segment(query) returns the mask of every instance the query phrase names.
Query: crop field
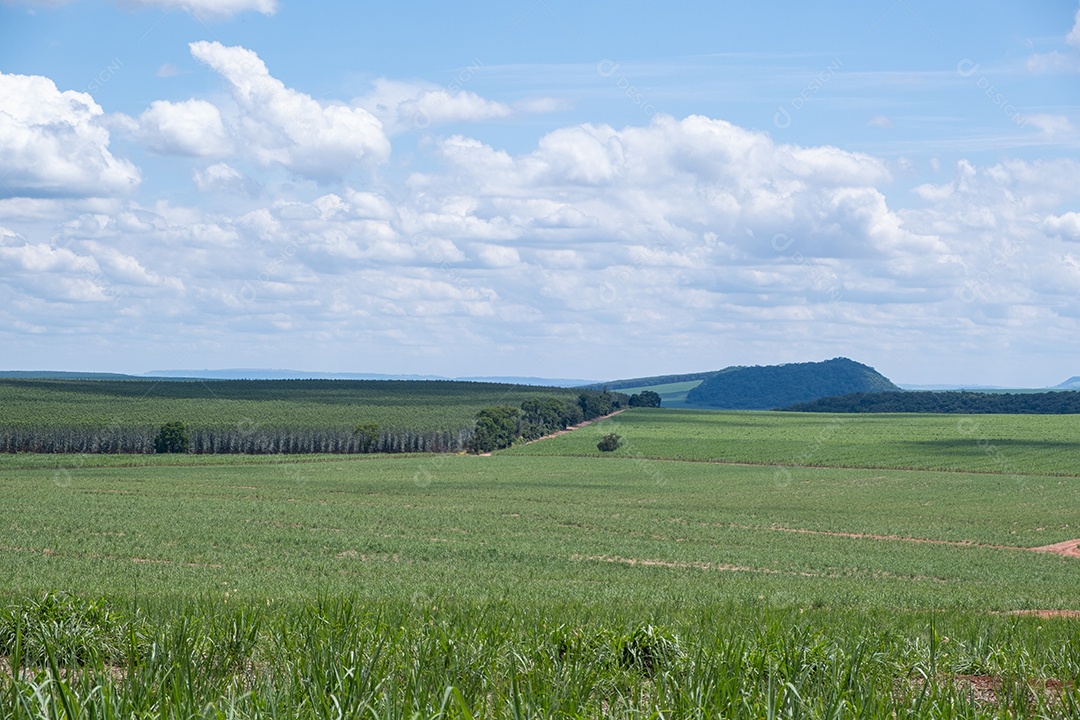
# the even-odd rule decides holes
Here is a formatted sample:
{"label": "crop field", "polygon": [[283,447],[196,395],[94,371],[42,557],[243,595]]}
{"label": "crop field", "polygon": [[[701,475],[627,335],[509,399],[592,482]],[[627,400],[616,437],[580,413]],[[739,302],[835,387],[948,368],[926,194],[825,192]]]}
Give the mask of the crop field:
{"label": "crop field", "polygon": [[799,466],[950,470],[1016,475],[1030,473],[1080,476],[1080,415],[947,415],[879,414],[832,415],[814,413],[724,412],[659,409],[622,414],[590,429],[513,449],[511,453],[526,455],[599,456],[596,444],[599,435],[614,430],[628,439],[627,452],[649,458],[770,465],[780,468]]}
{"label": "crop field", "polygon": [[647,390],[655,392],[660,395],[665,406],[685,406],[687,392],[701,384],[701,380],[688,381],[650,386],[633,387],[618,389],[625,394],[634,394]]}
{"label": "crop field", "polygon": [[325,453],[351,449],[357,442],[354,431],[358,425],[372,423],[379,426],[384,450],[460,449],[480,409],[494,405],[517,405],[527,399],[550,397],[576,397],[576,391],[558,388],[450,381],[353,381],[349,380],[243,381],[133,381],[0,379],[0,451],[29,445],[40,452],[107,452],[110,446],[122,452],[151,452],[153,435],[165,422],[180,422],[194,434],[196,443],[226,448],[220,451],[265,451],[266,447],[326,448]]}
{"label": "crop field", "polygon": [[[956,416],[834,418],[783,414],[632,410],[591,426],[485,457],[428,454],[341,456],[0,456],[0,670],[0,717],[746,717],[1076,717],[1080,711],[1080,559],[1038,549],[1080,538],[1080,475],[1073,418],[981,416],[959,430]],[[595,451],[597,437],[615,429],[626,443],[612,454]]]}

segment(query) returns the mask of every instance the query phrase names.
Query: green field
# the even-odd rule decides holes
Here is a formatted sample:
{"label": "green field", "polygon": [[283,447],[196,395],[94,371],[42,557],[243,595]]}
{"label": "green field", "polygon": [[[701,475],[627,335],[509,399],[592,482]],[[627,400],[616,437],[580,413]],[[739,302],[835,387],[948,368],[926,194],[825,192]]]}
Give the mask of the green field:
{"label": "green field", "polygon": [[683,406],[686,402],[686,396],[689,391],[701,384],[702,379],[675,383],[619,389],[620,392],[630,395],[647,390],[655,392],[660,395],[664,407]]}
{"label": "green field", "polygon": [[806,466],[946,470],[960,470],[1022,476],[1026,473],[1080,476],[1080,415],[943,415],[881,414],[831,415],[814,413],[734,412],[659,409],[641,409],[623,414],[579,432],[515,448],[510,453],[524,455],[600,456],[595,444],[600,435],[615,430],[629,443],[622,452],[647,457],[692,461],[759,464],[780,467]]}
{"label": "green field", "polygon": [[144,453],[153,451],[153,437],[166,422],[181,422],[189,432],[196,452],[358,452],[362,442],[354,433],[358,425],[373,423],[379,427],[379,448],[387,452],[417,450],[461,450],[471,433],[476,415],[482,408],[498,405],[518,406],[523,400],[553,397],[576,399],[578,392],[572,389],[454,381],[391,381],[311,380],[251,381],[54,380],[0,379],[0,452],[30,448],[37,452],[107,452]]}
{"label": "green field", "polygon": [[364,420],[392,428],[435,429],[471,425],[477,411],[492,404],[518,404],[524,399],[554,395],[574,397],[576,392],[568,389],[452,381],[287,380],[277,381],[214,380],[202,381],[133,381],[0,379],[0,405],[4,410],[1,427],[88,427],[92,428],[158,426],[167,421],[178,421],[194,428],[274,427],[307,428],[352,428]]}
{"label": "green field", "polygon": [[[288,456],[0,456],[0,606],[0,656],[13,657],[16,624],[30,676],[16,681],[0,659],[0,716],[88,717],[1076,717],[1080,706],[1080,619],[1014,616],[1014,611],[1080,610],[1080,560],[1028,549],[1080,537],[1080,463],[1073,417],[862,416],[838,419],[814,415],[635,410],[567,434],[485,457],[440,455]],[[627,443],[613,454],[596,452],[597,437],[615,429]],[[55,663],[82,666],[50,682],[50,652]],[[77,599],[41,597],[50,590],[73,592]]]}

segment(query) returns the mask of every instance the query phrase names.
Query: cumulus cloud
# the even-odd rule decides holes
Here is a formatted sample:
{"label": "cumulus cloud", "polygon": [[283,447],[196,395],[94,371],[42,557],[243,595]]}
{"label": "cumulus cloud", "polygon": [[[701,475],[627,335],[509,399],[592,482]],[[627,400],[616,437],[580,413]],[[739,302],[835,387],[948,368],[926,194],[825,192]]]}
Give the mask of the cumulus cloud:
{"label": "cumulus cloud", "polygon": [[129,192],[139,184],[141,174],[130,162],[114,157],[109,149],[110,133],[101,123],[103,111],[88,93],[59,90],[52,80],[38,76],[0,74],[0,184],[0,195],[39,197],[82,197],[115,195]]}
{"label": "cumulus cloud", "polygon": [[1074,25],[1066,39],[1069,45],[1080,49],[1080,9],[1078,9],[1074,19]]}
{"label": "cumulus cloud", "polygon": [[541,138],[535,151],[515,157],[468,138],[452,137],[440,142],[440,154],[452,170],[446,175],[417,175],[411,181],[417,189],[458,199],[431,211],[427,219],[448,237],[516,238],[538,244],[551,237],[581,242],[600,237],[629,238],[638,244],[658,235],[703,249],[707,234],[723,239],[712,244],[743,258],[776,255],[770,241],[777,232],[799,237],[802,253],[833,257],[884,256],[907,249],[934,247],[936,240],[908,232],[876,188],[891,177],[885,164],[877,158],[830,147],[811,148],[776,144],[768,135],[709,118],[692,116],[681,121],[661,116],[648,127],[615,128],[587,125],[559,129]]}
{"label": "cumulus cloud", "polygon": [[197,189],[205,193],[220,193],[255,196],[259,191],[259,184],[254,180],[226,163],[218,163],[203,169],[196,169],[193,174],[193,180]]}
{"label": "cumulus cloud", "polygon": [[202,41],[189,44],[192,55],[224,78],[229,84],[236,107],[235,117],[224,117],[239,150],[263,166],[279,165],[301,175],[322,181],[339,179],[357,166],[384,162],[390,154],[390,144],[380,121],[366,109],[318,102],[310,96],[287,87],[272,75],[256,53],[242,47],[227,47],[217,42]]}
{"label": "cumulus cloud", "polygon": [[411,130],[423,130],[434,125],[452,122],[479,121],[505,117],[512,113],[512,109],[507,105],[486,99],[474,93],[458,88],[441,88],[431,85],[379,79],[375,81],[373,92],[357,100],[357,104],[366,109],[381,120],[389,132],[401,132]]}
{"label": "cumulus cloud", "polygon": [[[19,318],[35,326],[54,326],[49,303],[93,306],[103,318],[167,318],[178,334],[218,343],[225,334],[268,349],[289,328],[298,348],[370,347],[423,364],[452,352],[472,360],[504,352],[512,363],[541,375],[559,373],[535,365],[552,347],[552,362],[586,362],[596,347],[629,348],[648,341],[674,365],[715,352],[727,362],[801,359],[835,343],[870,362],[882,343],[872,332],[881,326],[896,345],[958,338],[988,323],[1019,339],[1025,317],[1047,293],[1059,307],[1076,275],[1061,259],[1063,240],[1080,241],[1080,217],[1071,211],[1080,193],[1059,180],[1080,173],[1075,162],[1010,161],[988,166],[962,161],[949,181],[918,187],[901,208],[887,191],[895,181],[885,160],[861,152],[778,143],[769,135],[709,117],[658,117],[648,126],[576,125],[545,134],[529,151],[510,152],[458,134],[431,143],[436,157],[408,179],[404,193],[382,187],[290,188],[287,200],[245,200],[242,212],[126,202],[122,208],[81,213],[47,232],[53,247],[27,242],[29,221],[0,216],[0,263],[14,270],[0,279],[0,298],[36,298],[42,304],[19,310]],[[256,68],[236,75],[235,106],[218,106],[227,136],[235,142],[230,160],[209,160],[191,175],[201,192],[253,195],[244,162],[257,159],[251,146],[238,146],[236,128],[274,113],[254,111],[295,96]],[[758,344],[741,358],[721,354],[748,337]],[[78,332],[96,332],[101,321],[82,315]],[[317,118],[325,106],[302,98],[297,101]],[[109,297],[124,311],[99,312]],[[165,118],[181,112],[176,103],[164,107]]]}
{"label": "cumulus cloud", "polygon": [[221,156],[229,154],[232,148],[219,109],[211,103],[201,100],[192,99],[181,102],[156,101],[138,117],[138,124],[143,141],[153,150],[160,153],[196,156]]}
{"label": "cumulus cloud", "polygon": [[1043,222],[1043,227],[1048,234],[1067,240],[1076,242],[1080,242],[1080,213],[1074,212],[1068,212],[1058,216],[1051,215]]}

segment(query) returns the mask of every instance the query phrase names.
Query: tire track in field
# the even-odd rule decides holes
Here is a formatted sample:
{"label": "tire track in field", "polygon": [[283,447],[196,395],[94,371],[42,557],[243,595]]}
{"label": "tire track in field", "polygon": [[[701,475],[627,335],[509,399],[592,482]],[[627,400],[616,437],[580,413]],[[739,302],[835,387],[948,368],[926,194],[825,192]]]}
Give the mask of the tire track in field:
{"label": "tire track in field", "polygon": [[857,577],[868,577],[874,579],[900,579],[910,581],[926,581],[938,583],[954,583],[959,581],[924,575],[900,575],[880,570],[866,572],[860,571],[845,573],[831,572],[818,572],[749,566],[698,561],[677,561],[637,558],[629,558],[607,555],[593,555],[589,556],[574,554],[569,556],[570,561],[583,562],[601,562],[646,567],[657,567],[677,569],[696,569],[706,571],[754,573],[758,574],[790,576],[812,578],[839,579]]}
{"label": "tire track in field", "polygon": [[726,524],[725,527],[744,530],[782,532],[854,539],[930,544],[960,547],[1021,551],[1054,554],[1066,557],[1080,558],[1080,538],[1043,546],[1015,546],[960,540],[948,540],[895,535],[817,530],[779,526],[751,526],[735,524]]}

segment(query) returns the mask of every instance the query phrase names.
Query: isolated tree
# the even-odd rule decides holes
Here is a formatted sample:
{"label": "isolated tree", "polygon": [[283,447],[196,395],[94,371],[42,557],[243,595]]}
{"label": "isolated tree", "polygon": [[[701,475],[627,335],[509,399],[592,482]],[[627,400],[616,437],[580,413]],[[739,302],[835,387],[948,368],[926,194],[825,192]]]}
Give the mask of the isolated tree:
{"label": "isolated tree", "polygon": [[602,437],[597,444],[597,448],[602,452],[613,452],[623,445],[622,437],[615,433],[611,433]]}
{"label": "isolated tree", "polygon": [[185,428],[183,424],[179,422],[170,422],[163,425],[155,438],[154,443],[155,452],[160,453],[183,453],[187,452],[190,442]]}
{"label": "isolated tree", "polygon": [[380,439],[380,433],[381,429],[379,423],[367,422],[357,426],[355,432],[360,436],[361,452],[366,453],[372,452],[376,447]]}

